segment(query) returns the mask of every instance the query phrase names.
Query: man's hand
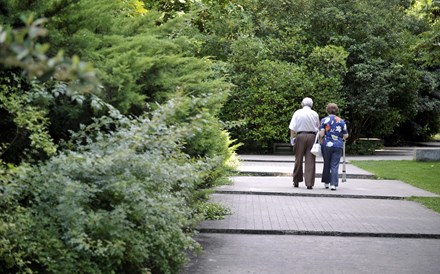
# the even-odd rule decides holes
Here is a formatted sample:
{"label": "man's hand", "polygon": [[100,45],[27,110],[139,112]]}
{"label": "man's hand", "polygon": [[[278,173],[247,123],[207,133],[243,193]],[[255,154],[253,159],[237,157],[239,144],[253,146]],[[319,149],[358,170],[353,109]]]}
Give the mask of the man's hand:
{"label": "man's hand", "polygon": [[294,146],[295,142],[295,137],[290,137],[290,142],[291,146]]}

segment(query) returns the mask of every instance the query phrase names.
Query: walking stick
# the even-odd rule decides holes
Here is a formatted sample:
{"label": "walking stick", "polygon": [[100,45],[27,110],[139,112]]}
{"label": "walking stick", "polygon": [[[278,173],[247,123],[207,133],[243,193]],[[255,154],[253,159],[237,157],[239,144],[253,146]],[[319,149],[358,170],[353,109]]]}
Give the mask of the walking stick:
{"label": "walking stick", "polygon": [[345,150],[345,143],[346,143],[344,139],[343,144],[343,160],[342,175],[342,182],[346,182],[346,165]]}

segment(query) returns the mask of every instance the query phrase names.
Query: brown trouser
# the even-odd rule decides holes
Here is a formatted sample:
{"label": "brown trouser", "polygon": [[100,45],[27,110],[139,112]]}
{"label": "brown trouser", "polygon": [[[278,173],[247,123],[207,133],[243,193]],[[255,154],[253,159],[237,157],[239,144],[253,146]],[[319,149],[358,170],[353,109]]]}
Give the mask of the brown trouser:
{"label": "brown trouser", "polygon": [[[315,178],[315,156],[310,151],[314,143],[316,134],[302,133],[304,134],[299,134],[296,138],[294,149],[295,159],[295,164],[293,174],[293,182],[296,183],[302,182],[304,176],[306,186],[314,186]],[[303,176],[303,157],[305,157],[305,163],[304,165],[305,173]]]}

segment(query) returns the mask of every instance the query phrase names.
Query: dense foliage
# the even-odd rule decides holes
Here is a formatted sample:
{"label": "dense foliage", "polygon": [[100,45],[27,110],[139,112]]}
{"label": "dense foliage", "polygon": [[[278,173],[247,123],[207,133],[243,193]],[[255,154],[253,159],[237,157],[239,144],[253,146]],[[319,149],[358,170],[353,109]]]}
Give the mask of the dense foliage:
{"label": "dense foliage", "polygon": [[11,171],[12,179],[4,185],[0,207],[1,213],[0,267],[11,272],[80,273],[175,273],[185,260],[185,251],[199,247],[189,234],[201,218],[200,213],[195,210],[198,197],[196,190],[206,183],[205,174],[225,160],[222,155],[204,159],[191,159],[189,155],[183,152],[186,143],[194,141],[194,133],[203,129],[208,121],[202,116],[195,116],[184,123],[175,123],[181,108],[196,107],[200,102],[176,98],[150,114],[134,119],[127,118],[115,110],[110,110],[110,115],[95,122],[88,129],[98,128],[111,123],[115,128],[112,134],[97,134],[92,140],[89,135],[79,134],[72,140],[78,143],[84,142],[83,138],[89,139],[84,145],[77,145],[75,151],[66,151],[37,167],[23,166]]}
{"label": "dense foliage", "polygon": [[343,111],[340,115],[350,122],[351,143],[361,137],[379,137],[393,143],[426,139],[440,131],[440,113],[439,66],[435,62],[440,50],[438,43],[438,1],[380,1],[376,0],[360,1],[333,1],[325,0],[303,1],[256,1],[238,0],[234,1],[221,1],[216,4],[211,0],[199,14],[198,26],[205,36],[205,43],[201,50],[202,55],[212,55],[230,64],[231,80],[236,86],[222,113],[223,119],[237,121],[231,129],[232,135],[246,144],[242,147],[251,150],[261,149],[266,152],[272,142],[287,141],[287,126],[293,112],[298,108],[302,97],[309,96],[315,100],[315,109],[323,116],[326,103],[332,101],[337,103]]}
{"label": "dense foliage", "polygon": [[[0,268],[6,273],[175,273],[184,262],[188,251],[199,247],[191,238],[194,227],[209,212],[203,205],[212,186],[226,182],[234,149],[217,116],[227,95],[228,84],[222,80],[221,64],[206,58],[194,57],[192,43],[179,33],[180,27],[191,28],[183,17],[161,24],[160,13],[146,10],[140,1],[33,1],[29,6],[17,1],[7,1],[0,20],[5,26],[0,30],[1,56],[1,115],[0,223]],[[46,29],[41,26],[46,20],[33,20],[25,15],[32,11],[39,17],[47,17]],[[62,49],[69,55],[79,54],[83,60],[93,63],[95,69],[75,57],[65,58]]]}

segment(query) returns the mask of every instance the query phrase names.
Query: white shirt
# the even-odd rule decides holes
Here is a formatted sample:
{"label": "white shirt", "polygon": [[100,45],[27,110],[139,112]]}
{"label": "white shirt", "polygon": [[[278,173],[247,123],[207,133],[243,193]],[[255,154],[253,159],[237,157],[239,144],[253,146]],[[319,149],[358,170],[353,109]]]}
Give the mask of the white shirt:
{"label": "white shirt", "polygon": [[317,132],[320,123],[318,114],[308,106],[304,106],[303,108],[296,111],[294,113],[291,120],[289,127],[292,130],[298,133],[299,132],[304,132],[302,131],[311,132]]}

